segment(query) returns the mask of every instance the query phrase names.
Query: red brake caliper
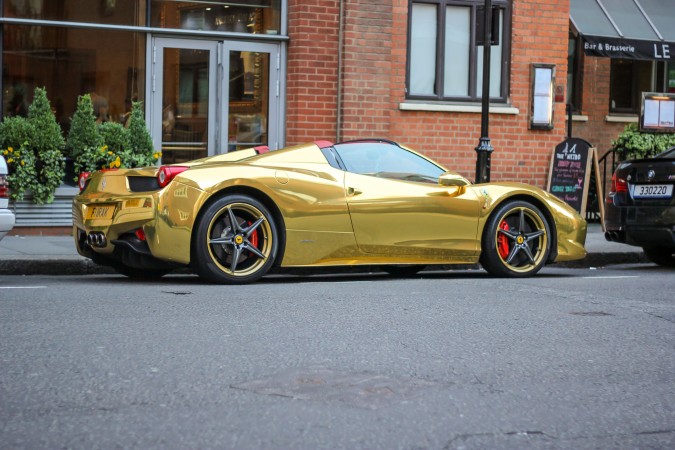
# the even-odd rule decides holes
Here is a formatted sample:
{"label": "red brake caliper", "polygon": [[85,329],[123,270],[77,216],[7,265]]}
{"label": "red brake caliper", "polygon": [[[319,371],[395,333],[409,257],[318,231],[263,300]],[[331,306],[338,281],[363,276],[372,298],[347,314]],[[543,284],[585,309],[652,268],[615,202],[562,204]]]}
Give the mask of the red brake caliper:
{"label": "red brake caliper", "polygon": [[[507,258],[510,252],[509,246],[508,239],[503,233],[499,233],[497,239],[497,244],[499,255],[503,258]],[[505,220],[500,223],[499,228],[508,231],[509,227]]]}
{"label": "red brake caliper", "polygon": [[[257,248],[258,246],[258,233],[257,229],[255,230],[254,230],[249,239],[249,241],[252,245],[253,246]],[[249,221],[248,224],[249,226],[253,223]]]}

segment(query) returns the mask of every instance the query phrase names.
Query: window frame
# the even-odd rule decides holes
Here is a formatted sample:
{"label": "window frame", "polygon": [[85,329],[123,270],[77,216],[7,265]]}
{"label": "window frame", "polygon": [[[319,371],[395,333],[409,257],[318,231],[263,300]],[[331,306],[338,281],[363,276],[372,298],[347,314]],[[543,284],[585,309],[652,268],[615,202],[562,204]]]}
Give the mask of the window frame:
{"label": "window frame", "polygon": [[664,61],[651,61],[632,59],[624,59],[632,64],[631,70],[630,91],[630,107],[613,107],[612,103],[613,95],[613,88],[617,74],[613,69],[616,59],[611,59],[610,66],[608,96],[608,113],[611,115],[639,115],[641,106],[641,96],[642,92],[639,86],[640,82],[639,75],[640,69],[639,64],[650,64],[650,87],[646,92],[667,92],[665,76],[659,77],[659,72],[665,71],[667,67]]}
{"label": "window frame", "polygon": [[[476,103],[481,101],[482,96],[481,87],[477,86],[478,72],[478,48],[476,44],[476,12],[478,7],[484,5],[484,0],[408,0],[408,7],[406,77],[405,84],[405,99],[426,101]],[[436,64],[434,90],[435,95],[410,94],[411,70],[411,55],[412,10],[414,4],[436,5],[437,11],[436,50]],[[468,96],[443,96],[445,65],[445,36],[446,10],[450,6],[470,7],[470,39],[469,60],[469,75]],[[512,0],[493,0],[493,7],[499,7],[504,9],[501,33],[502,39],[502,50],[501,79],[499,96],[490,96],[490,103],[507,103],[508,99],[510,83],[510,66],[512,26]]]}

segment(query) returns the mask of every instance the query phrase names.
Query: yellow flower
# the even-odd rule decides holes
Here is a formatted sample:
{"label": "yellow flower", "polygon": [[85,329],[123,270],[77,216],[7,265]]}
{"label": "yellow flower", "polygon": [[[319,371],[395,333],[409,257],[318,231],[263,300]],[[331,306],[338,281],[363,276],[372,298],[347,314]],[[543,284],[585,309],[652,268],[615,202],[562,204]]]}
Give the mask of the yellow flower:
{"label": "yellow flower", "polygon": [[108,151],[107,153],[108,155],[112,155],[114,153],[112,151]]}
{"label": "yellow flower", "polygon": [[25,166],[25,161],[22,160],[21,162],[21,166]]}
{"label": "yellow flower", "polygon": [[3,155],[7,155],[8,153],[7,149],[6,151],[5,149],[3,152]]}
{"label": "yellow flower", "polygon": [[8,152],[11,153],[13,152],[13,148],[12,147],[8,147]]}
{"label": "yellow flower", "polygon": [[14,159],[12,158],[8,158],[7,161],[8,164],[10,164],[14,162]]}

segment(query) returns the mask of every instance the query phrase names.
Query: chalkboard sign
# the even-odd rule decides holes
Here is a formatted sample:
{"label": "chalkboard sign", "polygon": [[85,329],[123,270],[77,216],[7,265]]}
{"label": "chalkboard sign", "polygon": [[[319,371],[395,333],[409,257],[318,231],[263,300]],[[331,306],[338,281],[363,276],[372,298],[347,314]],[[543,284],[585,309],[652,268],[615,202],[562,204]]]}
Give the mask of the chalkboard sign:
{"label": "chalkboard sign", "polygon": [[597,164],[597,155],[594,148],[587,141],[577,138],[569,138],[556,146],[551,163],[548,188],[549,192],[571,205],[575,209],[583,216],[585,212],[592,161]]}

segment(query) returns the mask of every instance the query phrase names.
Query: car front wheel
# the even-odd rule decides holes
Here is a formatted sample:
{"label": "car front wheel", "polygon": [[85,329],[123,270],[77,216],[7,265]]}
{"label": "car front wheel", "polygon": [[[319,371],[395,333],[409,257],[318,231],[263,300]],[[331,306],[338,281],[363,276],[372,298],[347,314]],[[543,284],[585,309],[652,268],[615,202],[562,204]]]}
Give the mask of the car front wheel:
{"label": "car front wheel", "polygon": [[522,277],[531,276],[537,273],[547,261],[550,250],[550,227],[545,217],[537,207],[526,201],[509,201],[496,209],[489,219],[484,230],[482,242],[482,249],[480,261],[484,269],[492,275],[502,277]]}
{"label": "car front wheel", "polygon": [[192,267],[198,275],[210,281],[218,283],[237,284],[253,282],[264,276],[274,263],[278,245],[276,226],[272,215],[263,204],[251,197],[242,195],[230,195],[220,198],[206,207],[195,228],[192,259]]}

